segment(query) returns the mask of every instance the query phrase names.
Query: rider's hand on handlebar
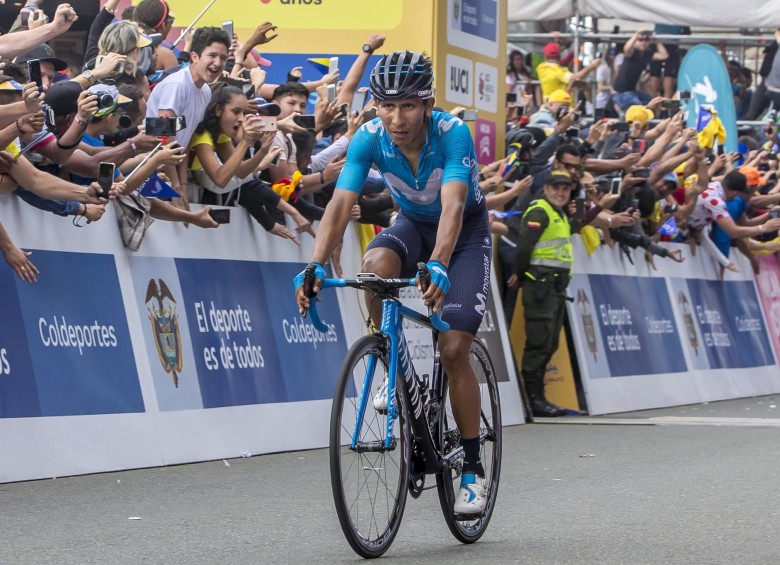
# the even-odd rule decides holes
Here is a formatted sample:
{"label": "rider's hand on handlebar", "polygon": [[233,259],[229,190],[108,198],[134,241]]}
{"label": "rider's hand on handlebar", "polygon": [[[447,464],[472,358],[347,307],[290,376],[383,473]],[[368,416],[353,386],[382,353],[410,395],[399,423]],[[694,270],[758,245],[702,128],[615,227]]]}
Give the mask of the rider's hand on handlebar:
{"label": "rider's hand on handlebar", "polygon": [[300,273],[294,279],[294,285],[299,311],[302,316],[306,315],[310,307],[310,299],[316,296],[321,289],[322,281],[326,276],[326,272],[321,264],[312,262]]}
{"label": "rider's hand on handlebar", "polygon": [[418,275],[418,289],[423,292],[422,299],[427,306],[431,306],[435,313],[440,313],[443,303],[444,296],[451,286],[448,278],[447,269],[443,264],[437,261],[430,261],[425,265],[430,274],[430,284],[424,289]]}

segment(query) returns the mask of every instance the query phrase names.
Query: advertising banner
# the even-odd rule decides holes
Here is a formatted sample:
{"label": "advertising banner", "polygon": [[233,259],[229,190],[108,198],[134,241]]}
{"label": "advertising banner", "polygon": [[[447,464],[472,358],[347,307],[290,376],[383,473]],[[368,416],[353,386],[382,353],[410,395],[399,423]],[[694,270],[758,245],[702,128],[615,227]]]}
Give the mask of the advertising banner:
{"label": "advertising banner", "polygon": [[700,109],[702,105],[710,105],[714,107],[726,130],[725,148],[727,152],[736,152],[738,143],[736,116],[732,91],[731,81],[722,56],[715,48],[710,45],[700,44],[690,49],[681,64],[678,76],[678,89],[690,91],[692,97],[685,105],[687,127],[696,128]]}
{"label": "advertising banner", "polygon": [[656,270],[649,268],[639,251],[633,252],[631,263],[619,251],[601,245],[591,257],[586,252],[578,235],[574,238],[575,272],[568,294],[574,299],[568,306],[570,324],[589,413],[601,414],[780,392],[780,374],[770,343],[751,268],[745,257],[734,255],[741,272],[726,274],[724,281],[715,263],[705,252],[692,255],[689,246],[677,246],[683,253],[684,263],[656,260]]}
{"label": "advertising banner", "polygon": [[780,259],[777,255],[761,256],[759,260],[760,270],[756,279],[767,322],[769,339],[773,342],[776,359],[780,359]]}

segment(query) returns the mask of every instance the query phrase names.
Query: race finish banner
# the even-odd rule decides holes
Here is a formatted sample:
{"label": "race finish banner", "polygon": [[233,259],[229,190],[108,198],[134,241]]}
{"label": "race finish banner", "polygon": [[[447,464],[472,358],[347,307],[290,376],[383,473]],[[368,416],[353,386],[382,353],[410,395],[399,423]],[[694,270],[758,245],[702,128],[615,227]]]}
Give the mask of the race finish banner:
{"label": "race finish banner", "polygon": [[726,280],[720,280],[720,270],[703,250],[692,257],[688,246],[680,246],[686,260],[682,264],[656,258],[657,271],[653,271],[644,260],[644,251],[632,251],[633,265],[620,252],[601,245],[592,256],[587,256],[580,237],[575,237],[575,273],[568,291],[574,300],[567,307],[589,413],[602,414],[780,392],[780,375],[750,265],[746,258],[733,251],[732,259],[740,266],[740,273],[727,272]]}

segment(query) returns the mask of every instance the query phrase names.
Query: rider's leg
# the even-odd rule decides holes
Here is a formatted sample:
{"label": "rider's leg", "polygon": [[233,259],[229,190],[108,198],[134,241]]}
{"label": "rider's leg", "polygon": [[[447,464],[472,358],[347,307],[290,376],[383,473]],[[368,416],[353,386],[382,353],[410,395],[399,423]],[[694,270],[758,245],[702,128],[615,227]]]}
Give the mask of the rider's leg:
{"label": "rider's leg", "polygon": [[470,363],[470,346],[475,336],[467,332],[456,330],[452,330],[439,334],[439,348],[442,365],[447,375],[453,415],[463,438],[469,439],[478,437],[481,407],[479,386],[475,375]]}
{"label": "rider's leg", "polygon": [[[401,258],[393,249],[386,247],[377,247],[367,250],[364,256],[361,271],[367,273],[373,273],[382,278],[399,278],[402,271],[402,262]],[[381,300],[375,298],[375,294],[367,291],[366,290],[365,295],[366,304],[369,310],[374,326],[379,327],[381,320],[381,315],[382,307]]]}

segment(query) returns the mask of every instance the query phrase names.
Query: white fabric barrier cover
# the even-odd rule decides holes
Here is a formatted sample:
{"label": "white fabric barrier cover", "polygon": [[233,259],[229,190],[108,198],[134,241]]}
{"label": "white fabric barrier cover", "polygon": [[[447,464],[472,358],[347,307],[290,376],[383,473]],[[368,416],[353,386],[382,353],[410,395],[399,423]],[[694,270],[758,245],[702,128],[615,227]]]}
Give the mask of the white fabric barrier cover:
{"label": "white fabric barrier cover", "polygon": [[693,257],[688,246],[679,246],[686,259],[680,265],[669,259],[655,258],[656,272],[649,267],[642,250],[632,251],[633,266],[618,249],[601,246],[589,258],[578,235],[575,240],[575,270],[568,294],[575,299],[567,306],[580,371],[590,414],[602,414],[776,393],[780,392],[780,373],[768,334],[766,321],[749,261],[735,250],[731,257],[739,266],[740,273],[727,272],[724,281],[719,278],[719,267],[700,247]]}
{"label": "white fabric barrier cover", "polygon": [[508,0],[508,22],[521,21],[542,21],[569,18],[575,14],[572,0]]}
{"label": "white fabric barrier cover", "polygon": [[580,15],[585,16],[625,19],[635,21],[660,23],[678,25],[738,28],[745,27],[759,27],[763,28],[780,26],[780,2],[763,0],[746,0],[736,3],[731,0],[711,0],[705,3],[699,2],[680,2],[676,0],[658,0],[651,2],[644,0],[579,0]]}
{"label": "white fabric barrier cover", "polygon": [[[70,220],[31,208],[13,196],[0,196],[3,224],[18,246],[34,252],[30,259],[41,270],[37,284],[22,283],[4,263],[0,267],[0,483],[5,482],[190,462],[327,446],[332,392],[339,369],[350,344],[364,332],[358,296],[345,290],[324,293],[319,312],[332,329],[323,335],[298,315],[293,296],[292,278],[310,257],[312,239],[304,235],[302,247],[267,234],[243,209],[232,209],[232,222],[212,231],[161,221],[153,223],[138,253],[127,252],[120,241],[112,206],[101,221],[77,230]],[[343,254],[345,274],[359,271],[359,245],[353,229],[347,231]],[[504,423],[519,423],[523,419],[517,386],[512,382],[515,398],[507,387]],[[493,358],[508,357],[509,346],[503,331]]]}

